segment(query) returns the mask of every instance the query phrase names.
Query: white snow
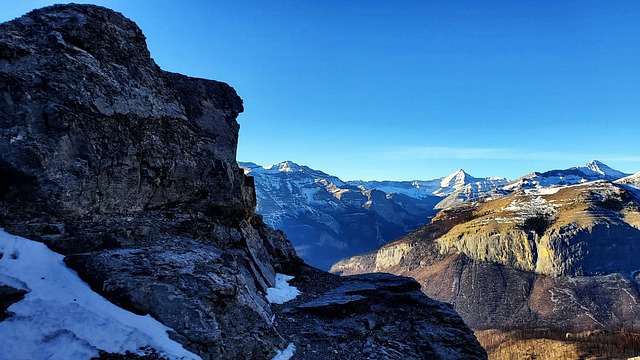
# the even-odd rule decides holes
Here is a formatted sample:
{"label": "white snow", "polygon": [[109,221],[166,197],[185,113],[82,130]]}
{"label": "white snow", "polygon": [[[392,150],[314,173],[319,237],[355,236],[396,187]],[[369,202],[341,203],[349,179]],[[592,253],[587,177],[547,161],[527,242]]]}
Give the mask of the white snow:
{"label": "white snow", "polygon": [[268,288],[266,296],[267,300],[271,303],[282,304],[286,302],[294,299],[300,292],[297,288],[292,286],[287,283],[295,277],[278,273],[277,273],[275,279],[277,284],[272,288]]}
{"label": "white snow", "polygon": [[290,343],[285,349],[277,352],[277,354],[270,360],[288,360],[294,355],[296,348],[294,344]]}
{"label": "white snow", "polygon": [[74,360],[87,359],[98,355],[98,350],[116,353],[124,353],[128,350],[135,353],[144,354],[139,348],[149,346],[170,359],[200,359],[200,357],[186,350],[178,343],[170,339],[167,334],[170,329],[149,316],[140,316],[119,308],[91,290],[78,276],[63,263],[63,256],[50,250],[44,244],[8,234],[0,228],[0,285],[7,285],[28,291],[24,299],[10,306],[8,311],[14,315],[0,323],[0,341],[1,357],[8,359],[59,359]]}
{"label": "white snow", "polygon": [[11,138],[10,140],[10,144],[12,144],[16,142],[24,140],[24,136],[22,134],[18,134],[17,136]]}
{"label": "white snow", "polygon": [[[559,187],[557,186],[555,187],[543,187],[532,189],[526,189],[524,190],[525,194],[529,195],[533,194],[546,195],[551,195],[556,193],[563,187]],[[564,186],[567,187],[569,186]]]}

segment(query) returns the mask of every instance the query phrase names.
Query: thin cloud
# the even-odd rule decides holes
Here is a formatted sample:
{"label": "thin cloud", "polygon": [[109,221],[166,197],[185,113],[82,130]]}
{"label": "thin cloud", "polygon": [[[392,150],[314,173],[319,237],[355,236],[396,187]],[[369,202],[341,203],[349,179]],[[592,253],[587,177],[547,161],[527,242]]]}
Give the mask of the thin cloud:
{"label": "thin cloud", "polygon": [[483,148],[461,147],[402,147],[385,150],[380,153],[381,157],[387,159],[421,160],[428,159],[452,159],[475,160],[541,160],[584,161],[595,159],[601,160],[634,162],[640,162],[640,156],[630,155],[563,152],[555,151],[529,151],[521,149],[507,148]]}

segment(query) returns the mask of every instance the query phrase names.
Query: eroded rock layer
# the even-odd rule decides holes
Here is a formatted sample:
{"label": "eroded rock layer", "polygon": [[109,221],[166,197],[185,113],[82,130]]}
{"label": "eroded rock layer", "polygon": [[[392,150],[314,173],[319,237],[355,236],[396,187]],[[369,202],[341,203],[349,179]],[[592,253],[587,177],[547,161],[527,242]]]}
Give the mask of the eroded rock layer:
{"label": "eroded rock layer", "polygon": [[443,211],[428,225],[374,252],[342,261],[332,266],[332,271],[344,274],[357,274],[375,271],[415,277],[427,295],[452,304],[470,326],[476,329],[506,329],[528,327],[563,329],[567,331],[581,331],[593,329],[633,329],[640,325],[640,292],[637,279],[640,251],[639,199],[634,190],[605,180],[584,184],[533,191],[523,191],[472,206],[461,207]]}

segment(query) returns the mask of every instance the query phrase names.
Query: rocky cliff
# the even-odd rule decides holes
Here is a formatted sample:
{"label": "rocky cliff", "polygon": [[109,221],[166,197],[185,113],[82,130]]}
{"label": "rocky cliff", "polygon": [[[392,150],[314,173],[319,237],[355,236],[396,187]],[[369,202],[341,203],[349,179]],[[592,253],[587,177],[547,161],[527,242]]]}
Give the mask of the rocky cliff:
{"label": "rocky cliff", "polygon": [[425,293],[437,299],[451,303],[471,327],[476,329],[525,327],[558,328],[567,331],[580,331],[596,328],[609,329],[634,328],[640,325],[640,313],[636,305],[640,299],[640,292],[635,274],[640,270],[638,259],[640,248],[639,198],[627,188],[603,180],[565,187],[518,192],[482,203],[443,211],[428,225],[372,253],[345,260],[333,266],[332,271],[347,274],[357,274],[371,271],[386,272],[413,277],[420,282]]}
{"label": "rocky cliff", "polygon": [[[304,266],[283,234],[267,227],[255,213],[255,192],[252,179],[244,176],[235,159],[238,130],[236,117],[243,109],[241,100],[229,85],[215,81],[191,78],[161,70],[151,59],[141,29],[120,14],[101,7],[74,4],[52,6],[0,25],[0,225],[10,232],[43,242],[67,256],[64,261],[98,292],[121,307],[140,314],[149,314],[174,330],[171,336],[202,358],[269,358],[292,342],[300,349],[293,358],[359,358],[380,353],[384,358],[482,358],[486,356],[467,327],[448,306],[416,293],[416,284],[408,280],[365,278],[342,279]],[[264,293],[275,284],[275,271],[298,275],[297,284],[305,293],[299,304],[279,308],[267,302]],[[0,296],[17,292],[3,286]],[[20,301],[18,296],[1,303]]]}

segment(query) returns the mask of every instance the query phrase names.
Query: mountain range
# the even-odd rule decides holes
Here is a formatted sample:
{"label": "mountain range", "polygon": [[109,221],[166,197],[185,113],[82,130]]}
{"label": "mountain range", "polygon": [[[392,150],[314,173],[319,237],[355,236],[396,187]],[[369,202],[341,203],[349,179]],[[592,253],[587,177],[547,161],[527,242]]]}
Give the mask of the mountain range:
{"label": "mountain range", "polygon": [[534,192],[546,188],[577,184],[598,180],[615,180],[629,175],[613,169],[594,159],[584,166],[566,169],[532,173],[511,181],[501,177],[475,178],[461,169],[441,178],[429,180],[395,181],[344,181],[335,176],[288,161],[264,167],[250,162],[239,163],[247,175],[254,177],[257,200],[257,212],[263,216],[265,223],[285,232],[294,245],[298,253],[307,263],[326,270],[334,263],[343,258],[373,250],[427,223],[440,210],[470,203],[498,198],[520,190]]}
{"label": "mountain range", "polygon": [[240,163],[246,174],[254,178],[257,200],[257,212],[263,216],[265,223],[286,233],[294,245],[298,254],[309,264],[326,269],[342,258],[372,250],[426,223],[437,213],[439,207],[443,202],[460,203],[477,199],[506,183],[504,178],[475,178],[460,170],[443,178],[426,181],[343,181],[337,177],[288,161],[265,167],[250,163]]}
{"label": "mountain range", "polygon": [[640,324],[640,289],[638,285],[640,269],[640,218],[639,173],[631,176],[611,169],[593,160],[587,166],[527,175],[505,185],[513,191],[505,196],[443,210],[428,224],[370,253],[352,257],[334,265],[330,271],[343,274],[356,274],[370,272],[384,272],[413,277],[420,282],[425,293],[437,299],[453,304],[468,325],[477,330],[527,328],[561,329],[570,333],[596,329],[616,330],[637,328]]}

